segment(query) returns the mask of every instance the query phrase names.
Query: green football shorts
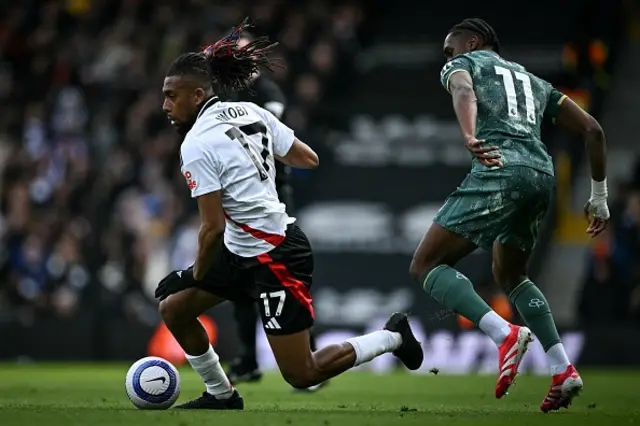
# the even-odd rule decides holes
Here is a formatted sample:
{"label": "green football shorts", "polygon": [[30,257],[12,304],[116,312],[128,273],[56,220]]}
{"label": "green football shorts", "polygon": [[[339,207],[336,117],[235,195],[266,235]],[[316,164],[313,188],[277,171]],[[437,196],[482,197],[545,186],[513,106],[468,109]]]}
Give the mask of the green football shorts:
{"label": "green football shorts", "polygon": [[552,175],[524,166],[514,166],[495,170],[470,173],[458,188],[447,199],[436,215],[434,221],[445,229],[462,236],[482,248],[490,250],[495,240],[507,245],[516,247],[524,251],[531,251],[535,245],[540,225],[550,205],[555,188],[555,179]]}

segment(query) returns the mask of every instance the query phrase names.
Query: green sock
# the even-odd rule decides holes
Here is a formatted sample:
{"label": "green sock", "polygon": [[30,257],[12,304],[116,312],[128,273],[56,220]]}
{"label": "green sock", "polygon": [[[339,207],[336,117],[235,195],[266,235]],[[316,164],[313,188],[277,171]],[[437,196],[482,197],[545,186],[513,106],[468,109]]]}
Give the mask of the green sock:
{"label": "green sock", "polygon": [[471,321],[477,326],[481,318],[492,310],[487,304],[475,291],[472,284],[468,278],[458,271],[446,265],[440,265],[425,274],[421,277],[422,286],[425,291],[444,306],[465,317]]}
{"label": "green sock", "polygon": [[525,277],[523,279],[519,285],[508,291],[508,296],[524,321],[540,342],[545,352],[552,346],[561,342],[555,324],[548,302],[543,294],[534,283]]}

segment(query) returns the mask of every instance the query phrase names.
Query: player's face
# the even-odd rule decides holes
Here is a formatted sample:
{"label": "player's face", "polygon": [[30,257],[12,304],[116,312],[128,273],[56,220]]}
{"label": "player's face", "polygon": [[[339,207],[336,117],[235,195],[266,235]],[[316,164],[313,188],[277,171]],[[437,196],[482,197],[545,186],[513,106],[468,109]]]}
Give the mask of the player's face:
{"label": "player's face", "polygon": [[477,36],[473,35],[469,37],[465,37],[465,34],[455,34],[449,33],[445,39],[443,49],[444,55],[447,61],[456,56],[461,54],[468,53],[476,49],[479,41]]}
{"label": "player's face", "polygon": [[184,135],[189,131],[195,121],[200,105],[205,97],[205,93],[203,89],[194,84],[187,78],[180,76],[170,76],[165,78],[163,88],[164,97],[163,110],[166,114],[171,124],[179,134]]}

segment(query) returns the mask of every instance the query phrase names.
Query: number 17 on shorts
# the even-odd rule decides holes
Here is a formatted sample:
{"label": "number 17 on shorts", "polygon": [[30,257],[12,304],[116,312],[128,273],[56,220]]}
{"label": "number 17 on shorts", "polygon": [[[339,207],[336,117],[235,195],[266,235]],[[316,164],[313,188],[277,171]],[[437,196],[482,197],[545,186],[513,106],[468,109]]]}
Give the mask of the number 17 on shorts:
{"label": "number 17 on shorts", "polygon": [[[278,321],[278,317],[280,317],[284,308],[286,299],[286,290],[278,290],[280,291],[268,292],[270,293],[264,292],[260,294],[260,298],[262,301],[264,310],[263,313],[263,320],[265,329],[274,330],[279,330],[282,328]],[[275,307],[275,311],[272,311],[272,300]]]}

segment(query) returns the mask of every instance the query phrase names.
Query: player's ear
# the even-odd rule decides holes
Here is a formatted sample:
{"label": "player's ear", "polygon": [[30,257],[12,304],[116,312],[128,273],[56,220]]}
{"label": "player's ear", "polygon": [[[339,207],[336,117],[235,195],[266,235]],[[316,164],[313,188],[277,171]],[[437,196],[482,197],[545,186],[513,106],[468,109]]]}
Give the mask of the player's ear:
{"label": "player's ear", "polygon": [[193,92],[192,97],[193,95],[193,100],[196,105],[200,105],[205,99],[206,97],[206,93],[204,89],[200,87],[197,87]]}
{"label": "player's ear", "polygon": [[478,36],[474,34],[473,34],[468,38],[467,42],[467,46],[469,50],[469,51],[473,51],[477,50],[480,44],[480,40]]}

